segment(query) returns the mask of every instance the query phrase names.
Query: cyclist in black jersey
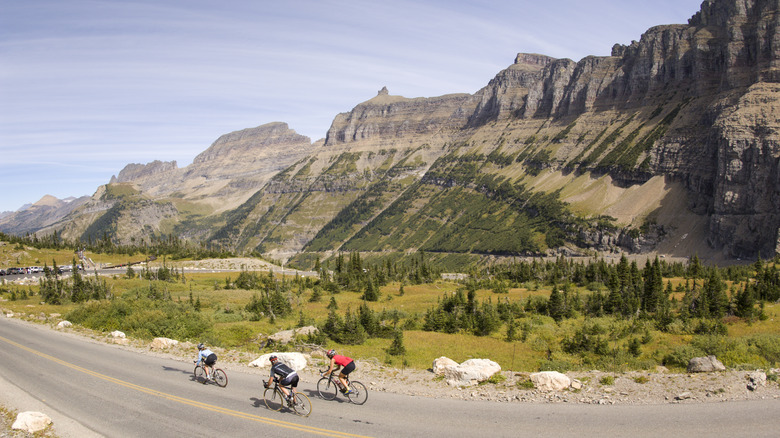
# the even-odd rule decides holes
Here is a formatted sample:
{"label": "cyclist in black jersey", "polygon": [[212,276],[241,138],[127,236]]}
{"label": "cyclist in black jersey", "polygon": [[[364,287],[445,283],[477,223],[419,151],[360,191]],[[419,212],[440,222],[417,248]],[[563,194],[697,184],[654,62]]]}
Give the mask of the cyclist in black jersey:
{"label": "cyclist in black jersey", "polygon": [[[299,381],[299,377],[295,371],[287,365],[280,361],[279,361],[277,356],[273,355],[268,359],[271,363],[270,377],[267,382],[264,382],[264,387],[267,388],[271,385],[272,381],[277,380],[280,388],[289,401],[293,400],[297,385]],[[288,385],[291,389],[292,393],[289,393],[286,387]]]}

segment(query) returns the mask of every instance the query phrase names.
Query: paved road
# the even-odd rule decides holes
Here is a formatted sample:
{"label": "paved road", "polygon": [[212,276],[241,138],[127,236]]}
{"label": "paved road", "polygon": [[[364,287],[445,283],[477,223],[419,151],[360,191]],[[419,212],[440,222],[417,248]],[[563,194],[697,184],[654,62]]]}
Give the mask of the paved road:
{"label": "paved road", "polygon": [[[93,276],[96,274],[107,276],[121,276],[127,273],[127,268],[102,268],[98,269],[90,269],[80,272],[82,276]],[[13,282],[19,280],[32,280],[36,282],[45,275],[41,272],[36,273],[22,274],[15,274],[0,276],[0,280],[4,280],[8,282]],[[287,268],[275,267],[274,272],[279,275],[307,277],[317,277],[318,273],[314,271],[300,271]],[[196,268],[176,268],[181,272],[188,274],[193,273],[239,272],[239,269],[218,269]],[[72,271],[68,271],[60,275],[62,279],[72,276]],[[136,273],[138,274],[141,268],[137,268]]]}
{"label": "paved road", "polygon": [[20,410],[40,410],[53,416],[57,430],[63,436],[157,437],[208,436],[248,437],[265,436],[333,436],[424,437],[482,435],[505,437],[544,436],[566,437],[609,436],[633,437],[682,436],[776,437],[780,428],[780,400],[743,402],[646,406],[616,406],[471,402],[422,398],[371,392],[367,404],[360,406],[338,401],[323,401],[316,396],[313,382],[303,382],[300,388],[312,398],[313,412],[309,418],[301,418],[288,411],[272,412],[264,408],[260,376],[228,368],[229,383],[226,389],[191,381],[192,363],[149,356],[16,320],[0,317],[0,349],[4,358],[0,363],[0,401]]}

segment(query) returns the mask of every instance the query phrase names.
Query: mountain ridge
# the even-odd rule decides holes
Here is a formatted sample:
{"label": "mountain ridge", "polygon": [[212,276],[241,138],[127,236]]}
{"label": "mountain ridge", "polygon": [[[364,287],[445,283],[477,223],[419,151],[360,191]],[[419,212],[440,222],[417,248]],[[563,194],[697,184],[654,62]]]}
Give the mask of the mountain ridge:
{"label": "mountain ridge", "polygon": [[[578,61],[521,53],[478,92],[417,99],[391,95],[386,87],[348,112],[336,115],[324,140],[313,143],[280,121],[226,134],[182,170],[174,162],[127,166],[109,184],[131,184],[134,190],[118,190],[146,207],[118,211],[118,202],[99,190],[85,205],[55,220],[39,221],[26,232],[47,233],[57,229],[67,238],[83,238],[98,211],[112,211],[116,219],[107,229],[119,243],[148,234],[173,234],[206,241],[239,251],[256,251],[286,259],[304,251],[425,251],[508,255],[597,250],[603,251],[706,250],[723,258],[769,257],[780,252],[780,102],[780,38],[777,0],[707,0],[686,24],[654,26],[629,45],[615,44],[609,57],[588,56]],[[20,216],[0,218],[0,230],[19,230]],[[141,232],[125,230],[117,221],[137,215],[130,223],[145,224]],[[490,211],[493,223],[477,213]],[[462,245],[454,245],[446,239],[460,239]],[[701,241],[691,247],[692,235]]]}

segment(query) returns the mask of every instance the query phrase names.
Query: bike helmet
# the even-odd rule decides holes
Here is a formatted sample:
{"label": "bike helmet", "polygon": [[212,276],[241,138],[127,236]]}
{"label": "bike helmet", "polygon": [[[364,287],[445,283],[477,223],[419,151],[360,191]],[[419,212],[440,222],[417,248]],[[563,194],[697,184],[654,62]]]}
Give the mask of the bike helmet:
{"label": "bike helmet", "polygon": [[272,363],[277,361],[278,359],[279,358],[275,355],[273,355],[269,357],[269,361],[272,362]]}
{"label": "bike helmet", "polygon": [[198,349],[200,350],[205,348],[205,345],[203,343],[199,343],[197,346]]}
{"label": "bike helmet", "polygon": [[331,349],[327,351],[326,355],[330,358],[334,357],[336,355],[336,351],[333,349]]}

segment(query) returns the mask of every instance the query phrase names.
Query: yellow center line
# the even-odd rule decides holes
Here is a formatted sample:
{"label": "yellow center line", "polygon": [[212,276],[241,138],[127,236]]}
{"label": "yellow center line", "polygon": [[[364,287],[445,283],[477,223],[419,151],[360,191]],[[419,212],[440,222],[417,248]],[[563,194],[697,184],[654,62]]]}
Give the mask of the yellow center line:
{"label": "yellow center line", "polygon": [[141,386],[112,377],[75,365],[0,336],[0,340],[46,359],[100,379],[123,386],[130,389],[183,404],[235,417],[280,427],[319,435],[335,437],[352,437],[365,438],[365,436],[297,424],[229,409],[181,397]]}

